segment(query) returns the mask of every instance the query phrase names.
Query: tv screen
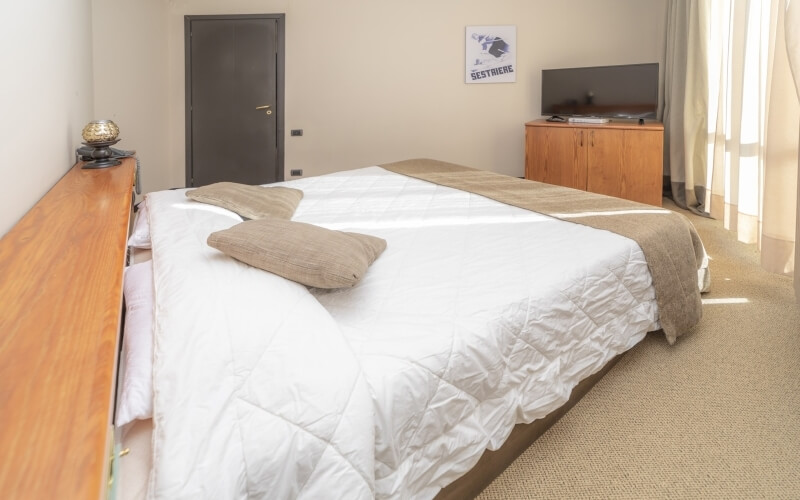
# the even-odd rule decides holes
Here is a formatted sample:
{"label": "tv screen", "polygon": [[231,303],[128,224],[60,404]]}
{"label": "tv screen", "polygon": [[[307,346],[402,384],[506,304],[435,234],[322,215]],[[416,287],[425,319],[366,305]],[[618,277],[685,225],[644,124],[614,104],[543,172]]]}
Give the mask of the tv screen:
{"label": "tv screen", "polygon": [[585,116],[655,119],[658,106],[658,89],[659,67],[658,63],[557,69],[547,69],[542,71],[542,115]]}

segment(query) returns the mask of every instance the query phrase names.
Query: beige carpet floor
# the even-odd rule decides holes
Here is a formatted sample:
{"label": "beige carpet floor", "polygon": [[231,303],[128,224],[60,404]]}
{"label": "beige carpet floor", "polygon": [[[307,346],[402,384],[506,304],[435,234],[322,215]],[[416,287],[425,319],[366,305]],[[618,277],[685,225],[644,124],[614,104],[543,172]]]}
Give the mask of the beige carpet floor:
{"label": "beige carpet floor", "polygon": [[674,498],[800,498],[800,308],[796,304],[791,279],[761,270],[755,246],[742,244],[716,220],[702,218],[684,211],[696,226],[711,257],[712,287],[704,297],[704,316],[700,324],[670,347],[661,334],[651,334],[628,353],[571,411],[537,441],[482,493],[479,499]]}

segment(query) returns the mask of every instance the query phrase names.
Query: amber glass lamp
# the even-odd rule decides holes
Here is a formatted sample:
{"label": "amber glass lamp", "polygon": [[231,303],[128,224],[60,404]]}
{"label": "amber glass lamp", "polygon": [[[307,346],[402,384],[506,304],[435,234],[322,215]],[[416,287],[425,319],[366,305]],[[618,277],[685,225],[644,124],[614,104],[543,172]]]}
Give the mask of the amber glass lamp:
{"label": "amber glass lamp", "polygon": [[79,149],[79,153],[82,157],[91,159],[82,168],[92,169],[109,167],[119,165],[121,161],[112,157],[113,153],[109,147],[118,142],[119,129],[113,121],[109,120],[96,120],[87,124],[82,131],[82,136],[85,147]]}

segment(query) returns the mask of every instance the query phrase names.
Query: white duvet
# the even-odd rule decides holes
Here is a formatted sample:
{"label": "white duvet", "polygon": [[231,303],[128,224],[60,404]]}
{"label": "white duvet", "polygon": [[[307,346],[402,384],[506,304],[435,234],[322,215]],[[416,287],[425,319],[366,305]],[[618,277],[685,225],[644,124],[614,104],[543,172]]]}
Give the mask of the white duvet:
{"label": "white duvet", "polygon": [[155,498],[429,498],[472,467],[486,448],[498,449],[516,423],[539,419],[564,403],[575,385],[657,328],[657,307],[645,259],[637,243],[614,234],[558,220],[466,193],[372,167],[282,183],[305,191],[293,220],[384,237],[389,245],[356,288],[330,291],[310,289],[233,260],[206,245],[207,234],[241,221],[231,212],[185,199],[183,190],[148,194],[156,299],[153,462],[148,495]]}

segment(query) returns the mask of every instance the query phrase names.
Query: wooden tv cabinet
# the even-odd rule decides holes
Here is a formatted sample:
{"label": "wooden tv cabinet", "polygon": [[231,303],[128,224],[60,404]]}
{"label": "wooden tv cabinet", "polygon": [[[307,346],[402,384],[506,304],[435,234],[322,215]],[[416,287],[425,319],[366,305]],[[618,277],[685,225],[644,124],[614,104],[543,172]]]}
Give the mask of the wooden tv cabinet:
{"label": "wooden tv cabinet", "polygon": [[641,125],[636,121],[614,121],[602,124],[551,122],[542,119],[526,123],[525,166],[525,178],[617,197],[661,207],[663,175],[663,123],[649,121]]}

